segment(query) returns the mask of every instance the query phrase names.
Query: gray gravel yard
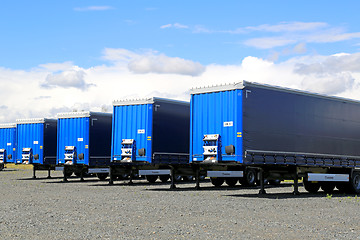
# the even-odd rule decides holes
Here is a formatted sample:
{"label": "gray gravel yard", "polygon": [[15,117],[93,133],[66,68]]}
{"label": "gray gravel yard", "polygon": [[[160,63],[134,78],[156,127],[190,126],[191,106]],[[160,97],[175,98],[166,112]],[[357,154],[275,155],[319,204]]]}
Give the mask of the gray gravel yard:
{"label": "gray gravel yard", "polygon": [[61,173],[53,172],[54,179],[45,179],[47,172],[37,172],[39,179],[31,180],[32,170],[14,170],[9,168],[0,172],[1,203],[0,208],[0,239],[181,239],[185,238],[196,239],[251,239],[360,239],[360,199],[353,195],[334,194],[330,196],[320,192],[315,195],[309,194],[300,186],[301,196],[291,196],[292,188],[290,183],[267,189],[268,195],[259,197],[257,188],[244,188],[239,185],[237,188],[214,188],[209,182],[201,183],[202,190],[198,191],[194,190],[194,183],[177,184],[178,190],[169,190],[169,184],[149,184],[144,180],[135,180],[135,185],[129,186],[124,182],[115,182],[114,186],[109,186],[106,181],[99,181],[95,178],[88,178],[84,183],[74,178],[67,183],[61,183]]}

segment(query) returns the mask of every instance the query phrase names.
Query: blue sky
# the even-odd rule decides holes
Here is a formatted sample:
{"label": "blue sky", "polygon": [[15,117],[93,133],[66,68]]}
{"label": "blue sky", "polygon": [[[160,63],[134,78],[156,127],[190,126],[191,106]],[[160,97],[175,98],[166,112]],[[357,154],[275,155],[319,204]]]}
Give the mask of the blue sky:
{"label": "blue sky", "polygon": [[180,1],[58,0],[16,0],[1,2],[0,13],[0,122],[13,122],[17,118],[42,117],[55,117],[57,113],[78,110],[106,111],[111,112],[113,99],[141,98],[157,96],[185,100],[190,100],[189,89],[195,87],[229,83],[244,80],[282,86],[331,95],[335,95],[360,100],[360,32],[359,1],[268,1],[264,0],[254,1],[229,0],[225,1]]}
{"label": "blue sky", "polygon": [[[312,42],[302,37],[307,34],[313,34],[317,31],[338,31],[342,33],[360,33],[358,10],[360,6],[358,1],[182,1],[41,1],[23,1],[3,1],[0,10],[0,27],[1,31],[0,48],[0,66],[15,69],[28,69],[43,63],[71,61],[81,67],[89,67],[104,63],[101,57],[104,48],[122,48],[134,51],[143,51],[149,49],[163,53],[168,56],[188,59],[205,64],[215,63],[220,64],[240,63],[244,57],[251,55],[263,58],[271,58],[275,52],[288,52],[298,43],[306,44],[307,51],[319,54],[330,54],[340,52],[358,52],[360,47],[360,36],[336,42]],[[280,24],[291,24],[297,22],[304,23],[320,23],[324,24],[307,31],[270,31],[265,29],[251,30],[246,28],[264,26],[276,26]],[[296,38],[296,42],[284,45],[265,48],[246,44],[249,39],[275,37]],[[280,56],[279,60],[290,57],[296,53],[287,53]]]}

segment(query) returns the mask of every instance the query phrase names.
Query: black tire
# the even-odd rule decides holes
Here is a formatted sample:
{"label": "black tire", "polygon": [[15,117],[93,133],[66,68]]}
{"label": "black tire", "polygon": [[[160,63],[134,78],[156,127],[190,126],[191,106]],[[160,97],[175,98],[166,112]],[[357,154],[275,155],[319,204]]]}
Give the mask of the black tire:
{"label": "black tire", "polygon": [[149,183],[155,183],[158,178],[158,176],[154,175],[147,175],[146,178]]}
{"label": "black tire", "polygon": [[310,182],[305,179],[304,179],[303,183],[305,190],[306,190],[310,193],[317,193],[320,188],[320,183]]}
{"label": "black tire", "polygon": [[226,184],[230,187],[235,187],[236,184],[238,180],[237,178],[226,178],[225,180]]}
{"label": "black tire", "polygon": [[175,174],[174,181],[176,182],[180,182],[182,180],[182,176],[176,175]]}
{"label": "black tire", "polygon": [[331,193],[333,192],[335,187],[335,183],[331,182],[324,182],[322,183],[321,184],[321,189],[326,193]]}
{"label": "black tire", "polygon": [[193,176],[183,176],[182,179],[183,181],[188,182],[193,181]]}
{"label": "black tire", "polygon": [[105,178],[107,178],[109,174],[107,173],[97,173],[97,178],[98,176],[99,180],[103,181],[107,179]]}
{"label": "black tire", "polygon": [[350,180],[350,189],[353,193],[358,194],[360,193],[360,172],[353,172],[353,173]]}
{"label": "black tire", "polygon": [[161,182],[165,183],[170,179],[170,175],[160,175],[159,177],[161,181]]}
{"label": "black tire", "polygon": [[336,187],[339,191],[341,193],[351,193],[351,189],[350,184],[349,182],[340,182],[342,183],[338,183],[337,182]]}
{"label": "black tire", "polygon": [[80,172],[76,172],[74,173],[76,177],[81,177],[81,173]]}
{"label": "black tire", "polygon": [[201,175],[200,174],[199,179],[200,181],[204,181],[206,177],[207,176]]}
{"label": "black tire", "polygon": [[67,177],[71,177],[73,173],[72,171],[67,171],[63,174]]}
{"label": "black tire", "polygon": [[210,179],[212,184],[216,187],[220,187],[224,182],[224,178],[211,177]]}
{"label": "black tire", "polygon": [[239,183],[240,181],[241,185],[248,186],[254,186],[256,183],[256,178],[257,180],[256,175],[257,175],[256,171],[252,169],[249,169],[245,171],[245,173],[244,177],[239,179]]}
{"label": "black tire", "polygon": [[281,181],[282,180],[277,179],[275,180],[269,180],[269,184],[272,185],[276,186],[279,185],[280,185]]}

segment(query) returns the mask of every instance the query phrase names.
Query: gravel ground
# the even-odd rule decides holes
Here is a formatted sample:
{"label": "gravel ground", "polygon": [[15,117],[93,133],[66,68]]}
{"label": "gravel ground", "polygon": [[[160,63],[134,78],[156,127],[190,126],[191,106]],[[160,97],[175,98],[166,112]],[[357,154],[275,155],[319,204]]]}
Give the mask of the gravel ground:
{"label": "gravel ground", "polygon": [[143,180],[135,180],[135,185],[129,186],[124,182],[117,182],[112,186],[107,185],[107,181],[99,181],[95,178],[89,178],[83,183],[74,178],[67,183],[61,183],[61,173],[53,172],[54,179],[45,179],[47,172],[37,172],[39,179],[31,180],[32,170],[21,170],[6,169],[0,172],[0,239],[7,239],[181,239],[185,238],[198,239],[241,239],[360,239],[360,200],[354,195],[346,195],[335,193],[330,197],[321,192],[315,195],[306,193],[303,187],[300,187],[301,196],[293,196],[291,184],[283,184],[279,187],[267,188],[267,195],[259,197],[257,188],[227,187],[215,188],[208,182],[201,183],[202,190],[198,191],[194,190],[194,183],[178,184],[178,190],[169,190],[169,184],[149,184]]}

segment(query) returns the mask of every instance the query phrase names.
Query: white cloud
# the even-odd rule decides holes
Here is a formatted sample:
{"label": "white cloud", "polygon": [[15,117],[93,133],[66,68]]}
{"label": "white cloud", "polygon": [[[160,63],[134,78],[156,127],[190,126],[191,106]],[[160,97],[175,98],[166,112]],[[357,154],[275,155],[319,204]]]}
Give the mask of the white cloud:
{"label": "white cloud", "polygon": [[245,45],[261,49],[268,49],[276,47],[284,46],[296,43],[297,41],[294,39],[289,38],[285,37],[264,37],[262,38],[255,38],[249,39],[245,41],[244,42]]}
{"label": "white cloud", "polygon": [[[240,65],[224,65],[212,64],[204,67],[204,72],[200,75],[165,74],[152,71],[147,74],[136,74],[129,69],[129,63],[136,58],[155,56],[160,62],[163,57],[168,62],[167,56],[150,51],[141,54],[123,49],[106,49],[104,58],[112,64],[95,66],[86,69],[73,66],[67,69],[63,63],[38,66],[29,71],[23,71],[0,68],[0,87],[2,91],[0,98],[0,122],[12,122],[17,118],[46,117],[53,117],[60,112],[88,110],[96,111],[111,110],[111,102],[116,99],[141,98],[154,96],[185,100],[190,100],[189,89],[196,87],[235,82],[243,80],[317,92],[336,95],[360,100],[360,82],[359,53],[353,54],[338,54],[330,56],[305,56],[293,58],[286,61],[276,63],[272,61],[250,56],[243,59]],[[82,92],[78,87],[85,83],[81,79],[87,84],[94,84]],[[41,84],[47,81],[55,87],[42,89]],[[71,77],[63,79],[65,72],[70,72]],[[69,83],[67,79],[74,79],[75,83]],[[177,58],[170,58],[176,62]],[[50,73],[53,77],[48,79]],[[147,62],[144,66],[150,66]]]}
{"label": "white cloud", "polygon": [[205,71],[205,67],[199,63],[184,59],[176,57],[169,57],[163,54],[158,54],[157,52],[150,50],[145,51],[142,54],[133,52],[125,49],[108,49],[110,48],[104,50],[104,59],[109,60],[116,62],[123,62],[128,63],[128,68],[131,72],[141,74],[151,73],[166,74],[175,74],[195,76],[201,75]]}
{"label": "white cloud", "polygon": [[173,24],[168,24],[160,26],[161,29],[169,28],[184,29],[190,28],[186,25],[184,25],[179,23],[175,23]]}
{"label": "white cloud", "polygon": [[102,11],[115,9],[113,7],[109,6],[88,6],[86,7],[77,7],[73,9],[76,11]]}
{"label": "white cloud", "polygon": [[56,88],[54,87],[68,88],[72,87],[73,88],[77,88],[84,91],[88,89],[90,86],[94,86],[93,84],[89,84],[85,82],[85,76],[86,74],[82,69],[74,67],[73,69],[64,71],[60,73],[54,73],[48,74],[44,82],[42,84],[41,82],[41,87],[46,88]]}
{"label": "white cloud", "polygon": [[273,25],[265,24],[257,26],[250,26],[245,28],[245,30],[256,31],[277,32],[292,32],[307,31],[311,31],[326,27],[328,26],[328,24],[324,22],[281,22],[281,23]]}
{"label": "white cloud", "polygon": [[[278,36],[264,37],[260,37],[252,38],[248,39],[243,42],[245,45],[261,49],[269,49],[277,47],[286,46],[291,44],[308,43],[330,43],[343,41],[360,38],[360,32],[347,33],[345,29],[337,27],[333,27],[323,23],[302,23],[305,25],[299,23],[287,25],[288,24],[270,26],[268,25],[262,25],[258,27],[248,27],[244,29],[257,29],[257,31],[263,30],[265,32],[269,32],[278,33]],[[285,27],[289,27],[288,29]]]}

